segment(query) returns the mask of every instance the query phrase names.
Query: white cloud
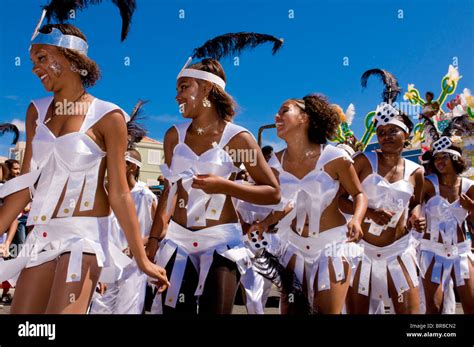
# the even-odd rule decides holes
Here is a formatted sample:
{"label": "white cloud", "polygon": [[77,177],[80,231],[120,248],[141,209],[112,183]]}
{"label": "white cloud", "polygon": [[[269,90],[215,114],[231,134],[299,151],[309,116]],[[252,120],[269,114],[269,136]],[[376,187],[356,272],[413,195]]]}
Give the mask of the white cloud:
{"label": "white cloud", "polygon": [[14,119],[9,123],[11,123],[17,126],[20,132],[25,132],[26,130],[25,126],[25,122],[19,119]]}
{"label": "white cloud", "polygon": [[2,97],[4,98],[4,99],[17,101],[19,100],[19,96],[13,95],[7,95]]}

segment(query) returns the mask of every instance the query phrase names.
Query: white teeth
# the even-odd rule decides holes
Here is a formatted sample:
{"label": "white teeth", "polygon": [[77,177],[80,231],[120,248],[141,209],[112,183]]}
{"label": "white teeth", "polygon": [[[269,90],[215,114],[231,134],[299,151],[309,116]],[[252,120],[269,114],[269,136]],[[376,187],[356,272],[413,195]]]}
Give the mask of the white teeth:
{"label": "white teeth", "polygon": [[39,78],[42,80],[47,77],[47,74],[46,74],[42,76]]}
{"label": "white teeth", "polygon": [[284,123],[278,122],[275,123],[276,127],[280,127],[284,126]]}

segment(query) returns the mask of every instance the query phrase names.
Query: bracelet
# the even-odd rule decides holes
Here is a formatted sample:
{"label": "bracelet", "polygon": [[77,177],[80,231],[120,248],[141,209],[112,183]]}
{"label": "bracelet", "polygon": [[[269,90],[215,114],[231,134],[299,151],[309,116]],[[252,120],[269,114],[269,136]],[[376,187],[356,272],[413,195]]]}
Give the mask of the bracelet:
{"label": "bracelet", "polygon": [[158,237],[152,236],[147,237],[150,239],[156,239],[159,243],[160,241],[160,239]]}

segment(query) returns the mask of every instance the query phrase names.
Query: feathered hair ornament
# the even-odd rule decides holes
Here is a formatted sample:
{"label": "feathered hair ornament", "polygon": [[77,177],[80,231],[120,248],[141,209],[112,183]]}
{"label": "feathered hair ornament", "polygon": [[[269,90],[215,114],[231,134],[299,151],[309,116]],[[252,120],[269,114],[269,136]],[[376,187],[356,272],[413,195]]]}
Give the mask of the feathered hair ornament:
{"label": "feathered hair ornament", "polygon": [[[102,3],[102,0],[50,0],[48,4],[42,8],[47,11],[42,17],[45,15],[49,24],[53,18],[54,19],[61,23],[68,21],[71,11],[82,10],[91,5],[96,5]],[[129,32],[133,14],[136,9],[136,0],[112,0],[113,4],[118,7],[122,20],[121,41],[125,40]],[[36,30],[39,30],[42,20],[41,20]]]}
{"label": "feathered hair ornament", "polygon": [[138,122],[143,119],[144,119],[143,114],[143,105],[149,101],[139,100],[135,106],[130,116],[129,122],[127,122],[128,142],[128,149],[134,149],[137,143],[138,143],[146,136],[147,132],[145,128]]}
{"label": "feathered hair ornament", "polygon": [[269,43],[273,43],[272,54],[276,54],[280,49],[283,43],[283,39],[279,39],[271,35],[249,32],[241,32],[237,33],[229,33],[221,35],[207,41],[200,47],[194,49],[193,54],[188,60],[176,78],[185,77],[190,77],[205,80],[213,83],[225,90],[225,81],[217,75],[205,71],[188,68],[194,58],[202,59],[205,58],[210,58],[218,60],[230,54],[240,54],[243,50],[256,47],[262,44]]}
{"label": "feathered hair ornament", "polygon": [[14,135],[13,142],[12,140],[12,145],[14,145],[18,142],[19,136],[20,135],[18,127],[16,125],[9,123],[4,123],[0,124],[0,135],[2,135],[2,136],[6,133],[13,133]]}
{"label": "feathered hair ornament", "polygon": [[376,68],[365,71],[361,77],[361,86],[366,89],[367,83],[370,76],[376,76],[380,78],[384,85],[384,89],[382,93],[382,98],[385,103],[391,104],[396,101],[397,98],[401,91],[401,89],[395,76],[391,73],[386,70]]}

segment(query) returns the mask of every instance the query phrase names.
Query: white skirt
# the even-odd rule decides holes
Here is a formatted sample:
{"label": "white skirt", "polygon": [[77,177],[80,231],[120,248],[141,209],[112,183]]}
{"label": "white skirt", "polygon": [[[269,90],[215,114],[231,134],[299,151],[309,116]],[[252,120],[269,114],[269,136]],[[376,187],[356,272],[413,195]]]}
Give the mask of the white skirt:
{"label": "white skirt", "polygon": [[99,281],[104,282],[113,282],[120,278],[124,268],[132,261],[127,257],[107,238],[111,220],[109,215],[108,217],[79,217],[57,218],[51,219],[48,224],[36,225],[28,235],[17,257],[0,263],[0,281],[8,280],[13,285],[23,269],[37,266],[55,259],[63,253],[71,252],[68,266],[66,282],[76,282],[81,280],[82,259],[83,253],[90,253],[95,254],[98,265],[102,269]]}
{"label": "white skirt", "polygon": [[[166,236],[160,246],[155,258],[157,264],[163,267],[167,265],[176,251],[176,256],[173,267],[171,272],[170,283],[165,300],[165,305],[175,308],[176,305],[188,258],[191,260],[199,275],[199,281],[195,293],[196,297],[202,294],[207,276],[213,260],[214,252],[236,263],[238,271],[243,274],[252,267],[251,257],[254,255],[244,246],[242,239],[242,231],[240,223],[231,223],[214,226],[194,231],[185,228],[171,220],[168,227]],[[156,294],[152,308],[153,313],[162,313],[162,294]]]}
{"label": "white skirt", "polygon": [[336,280],[341,281],[345,279],[345,275],[343,261],[347,261],[352,268],[354,268],[353,260],[361,255],[362,250],[360,246],[353,242],[347,242],[347,224],[319,233],[317,237],[302,237],[291,231],[287,232],[288,236],[287,243],[284,247],[282,254],[282,264],[286,267],[293,256],[296,256],[294,272],[302,285],[305,274],[308,287],[308,300],[311,305],[314,300],[314,283],[317,272],[318,274],[318,286],[317,291],[322,291],[330,289],[329,262],[329,258],[331,258],[333,268],[336,275]]}

